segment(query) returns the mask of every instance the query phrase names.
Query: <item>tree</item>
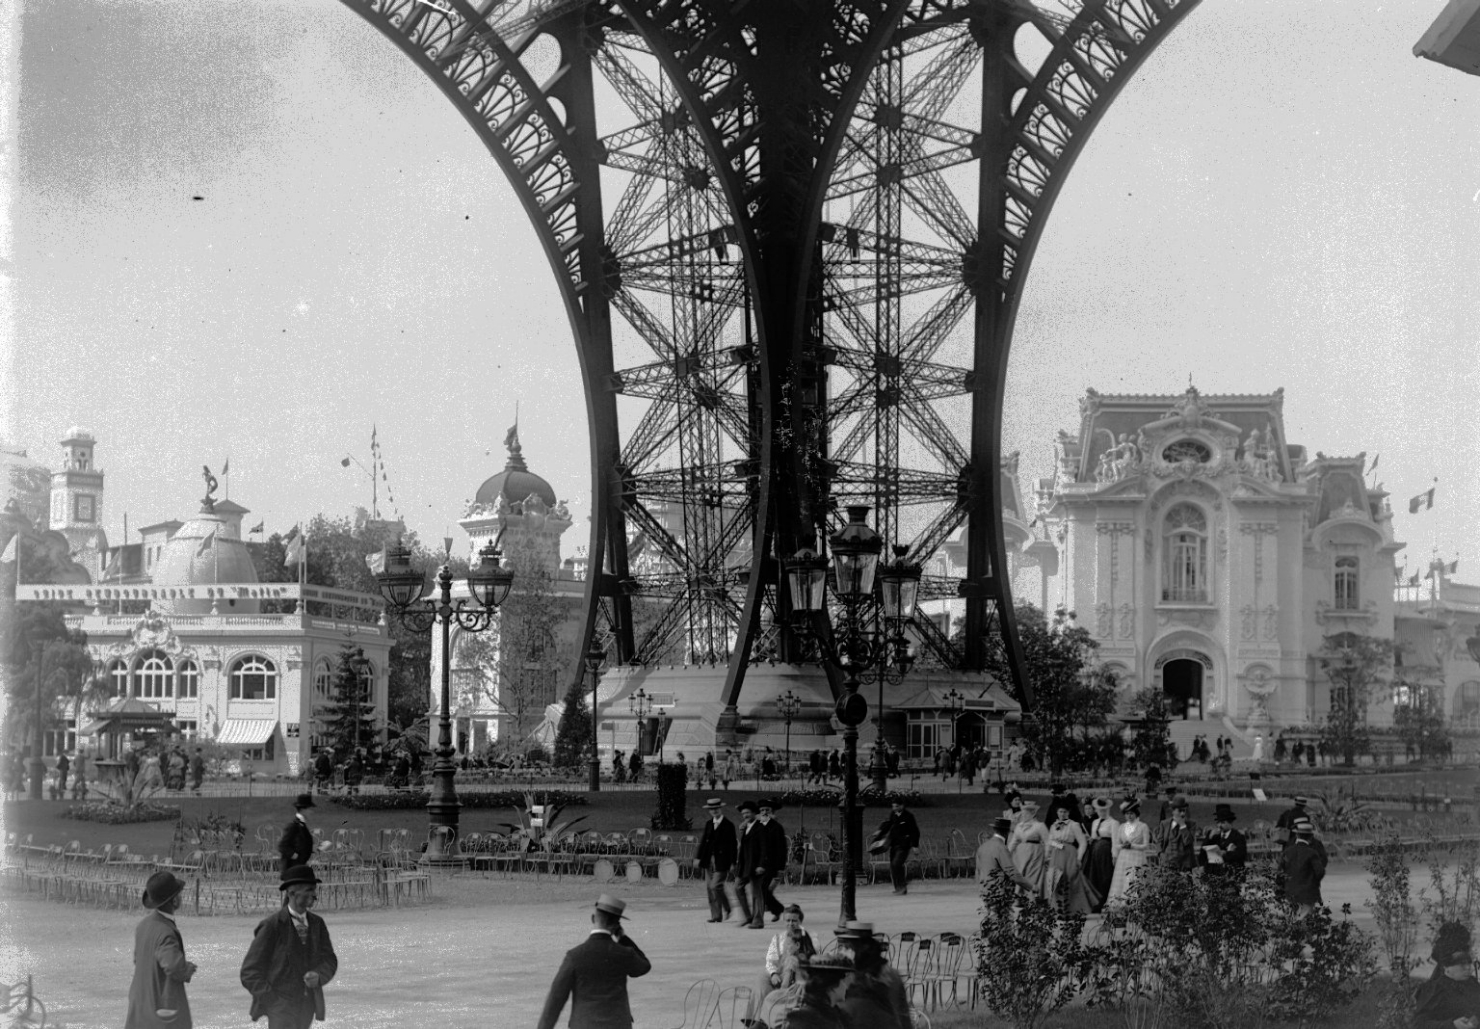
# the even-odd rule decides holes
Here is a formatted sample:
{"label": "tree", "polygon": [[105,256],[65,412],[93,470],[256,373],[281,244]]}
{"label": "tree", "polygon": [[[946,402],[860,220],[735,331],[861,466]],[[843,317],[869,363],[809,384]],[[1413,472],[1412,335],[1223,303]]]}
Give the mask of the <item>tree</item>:
{"label": "tree", "polygon": [[1140,768],[1147,768],[1153,764],[1170,767],[1176,764],[1176,757],[1168,729],[1172,716],[1163,691],[1148,687],[1137,692],[1133,699],[1133,704],[1141,716],[1132,734],[1131,747],[1133,759]]}
{"label": "tree", "polygon": [[1369,751],[1368,710],[1373,688],[1379,681],[1380,673],[1392,671],[1394,648],[1392,640],[1348,632],[1325,637],[1318,657],[1319,665],[1331,681],[1331,706],[1321,733],[1322,740],[1343,758],[1343,765],[1354,766],[1356,754]]}
{"label": "tree", "polygon": [[325,740],[334,747],[336,755],[348,755],[359,747],[368,745],[377,736],[373,710],[366,704],[366,680],[363,668],[365,659],[361,648],[347,644],[342,646],[331,684],[331,712],[326,719]]}
{"label": "tree", "polygon": [[[1096,661],[1098,644],[1086,629],[1074,623],[1074,614],[1059,607],[1050,620],[1035,606],[1024,602],[1017,607],[1017,623],[1025,660],[1024,674],[1030,682],[1034,704],[1023,712],[1022,735],[1027,745],[1040,756],[1054,774],[1059,774],[1076,743],[1105,725],[1108,715],[1115,710],[1117,683],[1114,674]],[[1004,683],[1014,682],[1000,653],[989,658],[988,667]],[[1012,685],[1015,699],[1022,700]]]}
{"label": "tree", "polygon": [[565,696],[564,708],[558,728],[553,759],[556,767],[578,767],[589,760],[593,736],[592,714],[585,703],[589,693],[583,686],[582,680],[575,680]]}

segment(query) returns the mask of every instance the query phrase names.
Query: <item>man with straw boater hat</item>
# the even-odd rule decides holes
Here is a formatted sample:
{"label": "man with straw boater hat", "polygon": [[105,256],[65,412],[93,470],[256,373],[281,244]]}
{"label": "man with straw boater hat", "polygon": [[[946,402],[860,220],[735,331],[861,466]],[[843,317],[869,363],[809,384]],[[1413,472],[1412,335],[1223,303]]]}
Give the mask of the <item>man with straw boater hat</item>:
{"label": "man with straw boater hat", "polygon": [[570,1029],[630,1029],[633,1021],[628,995],[627,979],[646,975],[652,966],[636,943],[622,931],[626,903],[604,892],[596,902],[591,918],[593,926],[585,942],[567,952],[550,988],[536,1029],[553,1029],[567,1001],[571,1002]]}
{"label": "man with straw boater hat", "polygon": [[337,973],[337,960],[324,919],[310,911],[316,900],[316,887],[320,882],[308,865],[298,865],[284,872],[279,888],[287,896],[285,905],[259,923],[241,968],[240,981],[252,996],[250,1017],[254,1022],[266,1014],[269,1029],[308,1029],[314,1020],[325,1019],[324,987]]}
{"label": "man with straw boater hat", "polygon": [[711,924],[723,922],[730,916],[731,908],[725,884],[737,856],[737,838],[734,824],[723,815],[724,803],[720,798],[709,798],[703,808],[709,817],[705,824],[697,849],[694,864],[695,870],[704,870]]}
{"label": "man with straw boater hat", "polygon": [[178,910],[186,883],[165,870],[149,876],[141,902],[149,912],[135,928],[134,969],[124,1029],[191,1029],[191,1014],[184,988],[198,967],[186,959],[181,935],[172,915]]}

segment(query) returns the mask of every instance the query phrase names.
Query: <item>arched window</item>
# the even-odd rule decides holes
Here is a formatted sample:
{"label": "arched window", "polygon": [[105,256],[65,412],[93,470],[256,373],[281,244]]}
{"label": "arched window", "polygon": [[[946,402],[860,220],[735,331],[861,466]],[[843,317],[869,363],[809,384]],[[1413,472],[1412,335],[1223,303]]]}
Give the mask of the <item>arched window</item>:
{"label": "arched window", "polygon": [[364,660],[358,668],[360,679],[361,693],[360,702],[366,704],[373,704],[374,698],[375,668],[369,660]]}
{"label": "arched window", "polygon": [[1457,689],[1454,702],[1453,713],[1456,718],[1474,718],[1480,715],[1480,681],[1471,680],[1463,683]]}
{"label": "arched window", "polygon": [[129,675],[127,663],[122,659],[116,659],[108,664],[106,677],[111,696],[117,698],[127,697],[129,693]]}
{"label": "arched window", "polygon": [[1357,610],[1360,606],[1358,583],[1359,564],[1356,557],[1344,556],[1336,559],[1334,575],[1334,607],[1338,610]]}
{"label": "arched window", "polygon": [[333,674],[330,663],[326,660],[320,660],[315,667],[313,684],[315,696],[326,700],[331,698],[333,685]]}
{"label": "arched window", "polygon": [[135,664],[133,679],[134,686],[133,695],[142,699],[161,699],[173,696],[173,685],[174,671],[172,663],[166,654],[158,650],[151,650],[140,655]]}
{"label": "arched window", "polygon": [[178,679],[178,686],[177,697],[181,699],[198,699],[200,675],[199,668],[195,661],[187,659],[181,663],[177,671]]}
{"label": "arched window", "polygon": [[1162,600],[1168,602],[1205,603],[1210,599],[1207,566],[1208,537],[1206,516],[1193,504],[1181,503],[1168,510],[1164,525],[1163,581]]}
{"label": "arched window", "polygon": [[266,658],[256,655],[251,655],[239,659],[232,664],[229,676],[229,698],[235,700],[265,700],[276,699],[277,674],[274,664]]}

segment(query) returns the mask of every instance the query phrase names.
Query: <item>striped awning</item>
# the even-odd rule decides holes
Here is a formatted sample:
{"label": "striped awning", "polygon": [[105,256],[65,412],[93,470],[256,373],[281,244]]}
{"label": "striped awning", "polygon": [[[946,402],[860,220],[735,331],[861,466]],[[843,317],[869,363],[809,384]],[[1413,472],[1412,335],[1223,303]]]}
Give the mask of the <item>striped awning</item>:
{"label": "striped awning", "polygon": [[215,742],[225,745],[246,746],[260,746],[272,737],[277,724],[276,720],[266,719],[261,720],[229,719],[223,723]]}

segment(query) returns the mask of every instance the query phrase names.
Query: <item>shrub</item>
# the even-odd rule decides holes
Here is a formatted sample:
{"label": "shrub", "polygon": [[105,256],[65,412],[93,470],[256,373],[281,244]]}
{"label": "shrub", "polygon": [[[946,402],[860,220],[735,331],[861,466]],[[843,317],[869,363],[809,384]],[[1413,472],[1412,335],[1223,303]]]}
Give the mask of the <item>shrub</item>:
{"label": "shrub", "polygon": [[859,803],[865,806],[889,806],[897,800],[913,807],[924,807],[931,806],[931,802],[916,789],[888,789],[880,792],[870,783],[859,790]]}
{"label": "shrub", "polygon": [[180,819],[181,809],[175,806],[158,805],[150,803],[140,803],[128,806],[107,802],[89,802],[69,805],[59,816],[65,818],[117,825]]}
{"label": "shrub", "polygon": [[982,893],[981,936],[975,943],[980,972],[979,994],[989,1009],[1018,1029],[1036,1029],[1079,992],[1075,970],[1081,968],[1087,952],[1080,942],[1085,922],[1084,915],[1054,910],[1037,897],[1020,904],[1018,890],[1009,880],[998,877]]}
{"label": "shrub", "polygon": [[[396,792],[347,795],[339,794],[328,797],[329,802],[354,810],[389,810],[425,808],[431,798],[428,790],[411,790]],[[490,808],[522,807],[528,794],[521,790],[485,791],[458,793],[458,798],[463,808],[485,809]],[[588,802],[585,794],[554,790],[543,793],[546,803],[563,806],[583,805]]]}

